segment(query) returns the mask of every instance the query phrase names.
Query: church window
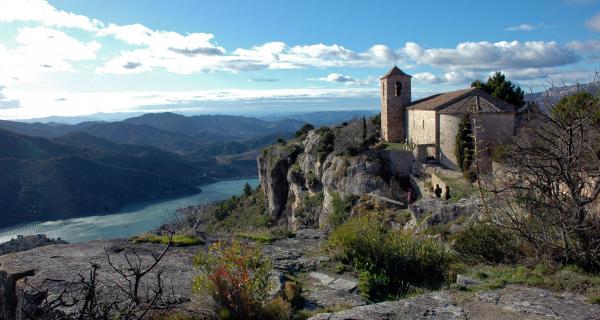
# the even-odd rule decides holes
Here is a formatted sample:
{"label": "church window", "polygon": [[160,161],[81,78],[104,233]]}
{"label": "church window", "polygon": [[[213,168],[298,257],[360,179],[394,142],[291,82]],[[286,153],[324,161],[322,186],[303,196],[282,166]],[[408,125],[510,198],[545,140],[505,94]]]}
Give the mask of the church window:
{"label": "church window", "polygon": [[402,83],[400,82],[396,82],[395,85],[395,94],[397,97],[401,96],[402,88]]}
{"label": "church window", "polygon": [[423,119],[422,122],[422,129],[425,129],[425,124]]}
{"label": "church window", "polygon": [[385,83],[382,83],[382,95],[385,95]]}

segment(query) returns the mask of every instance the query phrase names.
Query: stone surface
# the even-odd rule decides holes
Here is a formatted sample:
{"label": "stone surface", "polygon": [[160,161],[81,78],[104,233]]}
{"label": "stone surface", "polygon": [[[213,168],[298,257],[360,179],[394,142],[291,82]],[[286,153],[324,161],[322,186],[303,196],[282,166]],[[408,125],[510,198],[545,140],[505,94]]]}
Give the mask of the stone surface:
{"label": "stone surface", "polygon": [[310,319],[332,320],[337,319],[431,319],[454,320],[474,319],[491,320],[508,319],[512,320],[523,319],[548,320],[559,319],[582,320],[595,320],[600,319],[600,305],[594,305],[587,303],[583,297],[570,294],[557,294],[543,289],[519,286],[508,286],[501,289],[469,295],[459,291],[441,291],[399,301],[393,301],[357,307],[334,313],[320,314]]}
{"label": "stone surface", "polygon": [[10,241],[0,244],[0,256],[10,253],[16,252],[20,252],[30,250],[34,248],[54,244],[67,244],[67,242],[63,240],[59,239],[51,239],[46,236],[47,235],[39,234],[38,235],[20,236],[16,236],[18,237],[10,240]]}
{"label": "stone surface", "polygon": [[482,283],[480,282],[482,281],[472,278],[459,274],[457,275],[456,284],[458,286],[466,287],[475,286]]}
{"label": "stone surface", "polygon": [[367,303],[360,295],[357,289],[357,280],[351,278],[347,275],[343,276],[327,274],[323,272],[311,272],[306,275],[306,279],[303,282],[303,295],[305,299],[305,304],[307,309],[314,309],[319,307],[334,306],[359,306]]}
{"label": "stone surface", "polygon": [[[93,241],[84,243],[51,245],[37,248],[28,251],[8,254],[0,257],[0,319],[24,319],[20,311],[25,307],[30,307],[26,301],[31,300],[39,291],[32,288],[47,288],[52,296],[62,288],[49,286],[43,281],[47,279],[64,280],[74,280],[79,274],[86,275],[91,263],[99,264],[98,278],[108,284],[121,281],[117,274],[108,264],[106,257],[105,248],[116,265],[125,265],[122,252],[131,252],[134,248],[143,261],[150,262],[151,255],[162,250],[163,245],[147,244],[132,244],[126,240],[111,240],[109,241]],[[174,248],[168,252],[156,270],[164,269],[163,278],[164,282],[169,288],[172,286],[177,296],[190,298],[191,294],[191,280],[193,276],[192,259],[199,247],[189,247],[185,248]],[[104,289],[104,295],[116,295],[119,289],[113,285],[107,285]]]}
{"label": "stone surface", "polygon": [[415,229],[418,231],[432,226],[446,224],[455,221],[461,217],[465,217],[466,220],[477,218],[480,211],[479,208],[479,200],[475,198],[464,198],[455,203],[435,198],[425,198],[419,200],[412,204],[409,208],[413,215],[413,221],[410,221],[405,228]]}

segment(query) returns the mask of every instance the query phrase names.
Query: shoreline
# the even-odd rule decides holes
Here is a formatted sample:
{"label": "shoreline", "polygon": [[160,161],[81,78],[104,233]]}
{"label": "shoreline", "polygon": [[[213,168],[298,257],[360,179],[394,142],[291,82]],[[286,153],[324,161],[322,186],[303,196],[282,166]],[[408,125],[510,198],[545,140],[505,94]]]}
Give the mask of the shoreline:
{"label": "shoreline", "polygon": [[[232,195],[242,193],[242,188],[245,183],[258,184],[258,178],[241,178],[235,179],[222,180],[209,184],[203,185],[202,191],[194,194],[153,201],[148,201],[125,206],[117,212],[102,214],[94,214],[63,219],[29,222],[0,228],[0,243],[4,243],[20,235],[27,236],[31,235],[44,234],[50,238],[60,237],[70,242],[82,242],[90,240],[101,240],[128,237],[132,235],[151,230],[163,224],[166,218],[171,214],[175,214],[178,209],[200,204],[204,202],[210,203],[228,198]],[[231,182],[239,181],[239,186]]]}

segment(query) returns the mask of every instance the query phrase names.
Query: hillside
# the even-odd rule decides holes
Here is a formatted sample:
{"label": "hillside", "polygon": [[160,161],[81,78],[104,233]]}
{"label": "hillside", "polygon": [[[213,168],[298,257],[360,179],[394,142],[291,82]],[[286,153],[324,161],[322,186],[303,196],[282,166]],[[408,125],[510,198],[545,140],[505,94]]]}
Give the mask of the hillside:
{"label": "hillside", "polygon": [[195,186],[214,181],[207,177],[207,169],[196,163],[182,159],[178,155],[150,147],[121,145],[82,133],[74,133],[61,138],[51,139],[21,135],[0,129],[0,201],[3,205],[2,217],[0,227],[37,220],[55,219],[116,211],[126,204],[194,193],[199,192]]}
{"label": "hillside", "polygon": [[0,201],[3,205],[0,227],[34,221],[61,219],[116,211],[127,204],[195,193],[200,191],[192,186],[175,180],[137,170],[100,164],[78,156],[66,156],[42,160],[0,159]]}
{"label": "hillside", "polygon": [[166,112],[162,113],[145,114],[141,116],[127,119],[123,121],[131,124],[151,126],[166,131],[182,134],[193,137],[206,137],[214,139],[224,138],[233,139],[249,139],[262,135],[266,135],[285,132],[292,132],[300,128],[305,123],[295,120],[290,120],[268,121],[247,117],[227,115],[198,115],[186,117],[187,116]]}

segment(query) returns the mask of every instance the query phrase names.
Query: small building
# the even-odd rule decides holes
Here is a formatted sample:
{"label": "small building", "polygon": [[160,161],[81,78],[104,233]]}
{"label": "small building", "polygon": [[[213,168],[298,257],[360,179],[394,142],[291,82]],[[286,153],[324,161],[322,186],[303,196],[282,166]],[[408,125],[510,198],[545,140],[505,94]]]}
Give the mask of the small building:
{"label": "small building", "polygon": [[516,107],[487,93],[481,89],[471,88],[438,94],[414,101],[411,98],[411,77],[395,66],[380,79],[381,87],[381,126],[382,138],[389,142],[406,143],[415,144],[415,156],[418,160],[433,159],[449,169],[459,169],[456,153],[456,139],[461,121],[466,118],[470,122],[478,142],[480,170],[491,171],[491,151],[494,146],[506,142],[514,135]]}

